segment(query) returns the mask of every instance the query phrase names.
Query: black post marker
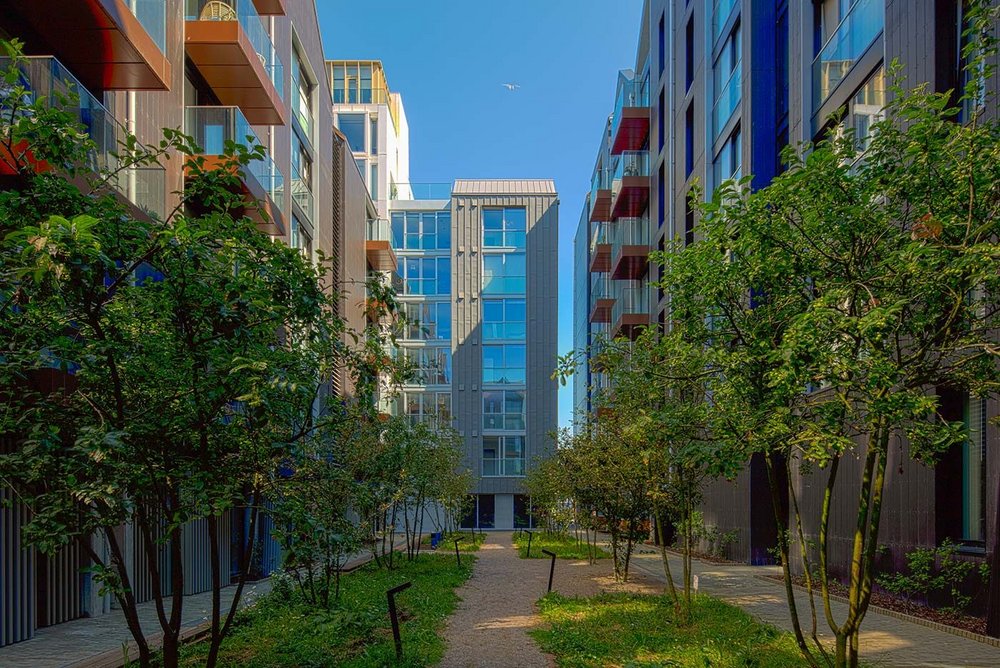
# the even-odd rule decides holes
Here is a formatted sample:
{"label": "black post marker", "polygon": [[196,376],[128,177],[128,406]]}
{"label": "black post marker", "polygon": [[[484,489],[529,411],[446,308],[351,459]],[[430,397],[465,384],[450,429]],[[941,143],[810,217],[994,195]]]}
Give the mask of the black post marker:
{"label": "black post marker", "polygon": [[458,543],[465,538],[460,536],[454,540],[455,546],[455,551],[457,563],[458,566],[461,567],[461,561],[460,556],[459,547]]}
{"label": "black post marker", "polygon": [[531,531],[527,531],[528,536],[529,536],[528,540],[528,544],[526,557],[530,559],[530,550],[533,537],[533,532]]}
{"label": "black post marker", "polygon": [[402,648],[399,624],[395,600],[395,595],[407,589],[412,586],[412,582],[407,582],[387,591],[388,604],[395,645],[397,661],[402,658]]}
{"label": "black post marker", "polygon": [[551,593],[552,589],[553,580],[555,563],[556,563],[556,554],[550,551],[543,549],[542,553],[550,556],[551,558],[550,572],[549,576],[547,593]]}

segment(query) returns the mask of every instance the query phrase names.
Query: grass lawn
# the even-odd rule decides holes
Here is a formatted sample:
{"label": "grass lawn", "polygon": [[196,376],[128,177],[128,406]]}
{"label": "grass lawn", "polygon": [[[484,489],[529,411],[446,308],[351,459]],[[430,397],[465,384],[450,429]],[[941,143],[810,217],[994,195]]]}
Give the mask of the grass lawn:
{"label": "grass lawn", "polygon": [[[583,538],[578,542],[574,535],[570,533],[564,534],[549,533],[535,530],[531,542],[531,558],[540,558],[549,559],[541,551],[545,549],[556,554],[558,558],[580,560],[588,559],[587,545]],[[529,535],[525,533],[514,533],[514,544],[518,549],[520,558],[527,558],[527,554]],[[606,558],[611,555],[598,547],[596,558]]]}
{"label": "grass lawn", "polygon": [[[445,534],[442,541],[437,548],[437,552],[449,552],[454,555],[454,541],[458,538],[464,538],[459,544],[459,552],[474,552],[478,551],[480,546],[485,540],[485,534],[468,531],[458,531]],[[432,538],[428,535],[423,538],[422,543],[423,546],[429,546]],[[420,552],[423,553],[423,547]]]}
{"label": "grass lawn", "polygon": [[[316,609],[296,601],[284,599],[273,593],[261,599],[256,606],[239,614],[238,624],[223,644],[219,665],[234,668],[319,668],[329,666],[357,668],[377,666],[424,666],[436,664],[443,655],[445,645],[440,635],[445,619],[453,612],[458,601],[455,591],[470,576],[475,557],[463,559],[461,570],[456,566],[454,555],[422,554],[416,563],[408,563],[401,559],[396,570],[386,571],[371,564],[343,577],[340,605],[328,610]],[[413,587],[397,595],[397,607],[400,612],[404,660],[397,665],[385,590],[411,580]],[[184,647],[181,665],[187,667],[203,666],[208,648],[206,642]]]}
{"label": "grass lawn", "polygon": [[543,650],[554,655],[560,668],[579,668],[605,666],[701,668],[769,668],[800,667],[803,663],[792,635],[756,621],[740,609],[713,598],[702,596],[696,598],[693,625],[681,628],[675,624],[673,607],[667,596],[624,594],[605,594],[590,598],[567,598],[552,593],[539,600],[539,608],[547,626],[530,632]]}

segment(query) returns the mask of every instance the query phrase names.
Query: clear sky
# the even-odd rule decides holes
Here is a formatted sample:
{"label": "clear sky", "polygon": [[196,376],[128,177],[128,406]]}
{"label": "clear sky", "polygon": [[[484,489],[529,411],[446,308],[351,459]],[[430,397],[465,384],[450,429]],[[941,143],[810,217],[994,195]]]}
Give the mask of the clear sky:
{"label": "clear sky", "polygon": [[[410,130],[410,173],[412,182],[446,182],[458,178],[553,178],[560,194],[559,269],[559,354],[572,350],[572,246],[605,120],[613,109],[617,70],[633,67],[643,0],[317,0],[326,56],[332,59],[381,59],[391,88],[402,95]],[[559,392],[560,425],[568,425],[572,414],[572,391],[569,385]],[[504,83],[518,84],[516,91],[506,90]]]}

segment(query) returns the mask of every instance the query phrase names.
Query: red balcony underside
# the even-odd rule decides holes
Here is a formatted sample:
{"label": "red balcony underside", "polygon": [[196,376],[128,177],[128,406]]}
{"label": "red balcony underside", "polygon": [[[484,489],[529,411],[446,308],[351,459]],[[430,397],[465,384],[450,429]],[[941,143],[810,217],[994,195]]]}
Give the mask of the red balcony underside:
{"label": "red balcony underside", "polygon": [[649,131],[650,123],[650,111],[648,107],[624,107],[621,117],[612,145],[612,154],[616,155],[626,151],[640,150],[645,146]]}
{"label": "red balcony underside", "polygon": [[622,179],[621,187],[614,202],[611,216],[612,220],[628,217],[640,217],[648,208],[650,186],[648,177],[642,176],[629,176]]}
{"label": "red balcony underside", "polygon": [[594,248],[589,270],[593,273],[604,273],[610,271],[611,265],[611,244],[596,244]]}
{"label": "red balcony underside", "polygon": [[[254,221],[262,232],[274,236],[285,236],[285,229],[283,213],[277,206],[265,189],[251,175],[241,175],[239,192],[246,196],[248,206],[241,213]],[[222,168],[222,156],[204,156],[203,170],[209,171]],[[185,176],[190,176],[190,169],[185,165]],[[249,205],[256,202],[256,206]]]}
{"label": "red balcony underside", "polygon": [[285,15],[285,0],[254,0],[254,5],[260,15]]}
{"label": "red balcony underside", "polygon": [[221,106],[238,106],[252,125],[286,125],[286,109],[264,66],[238,21],[208,21],[192,20],[185,23],[185,47],[188,56],[218,99]]}
{"label": "red balcony underside", "polygon": [[649,247],[645,245],[627,245],[621,247],[615,258],[612,278],[620,280],[639,280],[647,273],[649,256]]}
{"label": "red balcony underside", "polygon": [[596,300],[590,315],[590,323],[610,323],[612,310],[614,303],[614,299],[606,298]]}
{"label": "red balcony underside", "polygon": [[27,52],[32,55],[55,55],[92,93],[107,90],[168,90],[171,77],[170,63],[139,21],[129,10],[124,0],[0,0],[0,15],[5,16],[5,26],[25,39]]}
{"label": "red balcony underside", "polygon": [[610,219],[611,202],[611,190],[607,189],[600,189],[596,191],[596,196],[591,205],[591,209],[590,222],[607,221]]}
{"label": "red balcony underside", "polygon": [[622,314],[615,324],[612,332],[613,338],[624,337],[635,340],[644,328],[649,327],[649,314]]}

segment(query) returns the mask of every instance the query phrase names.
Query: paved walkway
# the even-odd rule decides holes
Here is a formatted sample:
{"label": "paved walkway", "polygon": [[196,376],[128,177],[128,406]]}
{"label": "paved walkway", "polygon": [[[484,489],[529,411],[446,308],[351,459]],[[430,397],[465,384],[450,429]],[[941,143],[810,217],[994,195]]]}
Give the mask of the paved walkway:
{"label": "paved walkway", "polygon": [[[863,623],[860,642],[862,659],[879,666],[931,667],[938,668],[962,666],[993,667],[1000,666],[1000,650],[989,645],[869,610]],[[780,574],[778,567],[756,567],[734,564],[715,564],[695,560],[693,569],[698,578],[700,591],[738,605],[759,619],[790,631],[791,626],[783,584],[760,579],[761,575]],[[659,550],[643,547],[641,553],[634,556],[632,568],[665,582]],[[808,615],[807,593],[798,589],[797,599],[801,616]],[[671,566],[675,579],[681,576],[680,556],[671,555]],[[846,604],[834,601],[833,607],[835,617],[842,620],[846,614]],[[832,641],[832,636],[822,616],[820,622],[820,637]]]}
{"label": "paved walkway", "polygon": [[552,663],[526,632],[542,623],[532,604],[546,592],[549,563],[544,560],[520,559],[512,545],[511,533],[490,533],[478,552],[472,577],[457,592],[461,600],[455,613],[450,617],[445,634],[447,650],[440,666],[444,668],[505,668],[515,666],[522,668],[548,668]]}

